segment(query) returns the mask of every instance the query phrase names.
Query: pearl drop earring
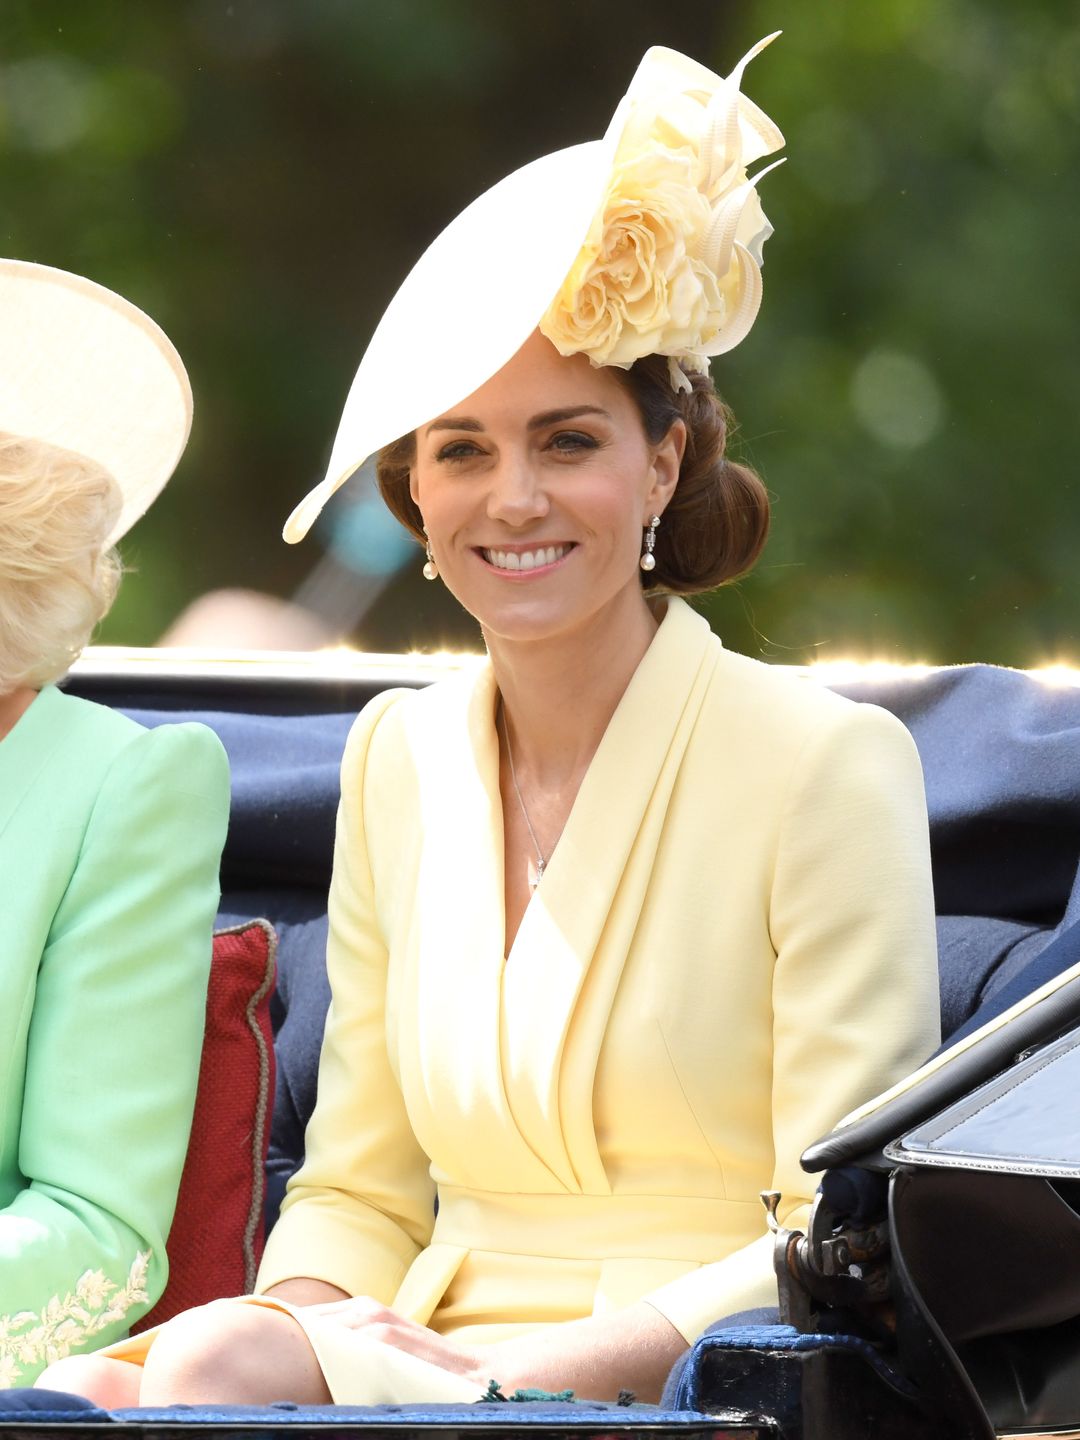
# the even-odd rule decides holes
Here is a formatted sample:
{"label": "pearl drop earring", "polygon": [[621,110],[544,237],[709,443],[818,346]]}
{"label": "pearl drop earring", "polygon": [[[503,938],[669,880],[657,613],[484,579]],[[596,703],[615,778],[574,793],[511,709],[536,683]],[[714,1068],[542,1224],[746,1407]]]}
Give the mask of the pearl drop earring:
{"label": "pearl drop earring", "polygon": [[660,523],[660,516],[654,514],[650,519],[644,534],[644,549],[639,562],[641,569],[646,572],[651,571],[655,568],[656,562],[653,552],[655,547],[656,531]]}
{"label": "pearl drop earring", "polygon": [[438,576],[438,569],[434,559],[430,541],[427,537],[426,527],[424,527],[423,532],[425,536],[426,562],[423,567],[422,572],[425,579],[431,581],[435,580]]}

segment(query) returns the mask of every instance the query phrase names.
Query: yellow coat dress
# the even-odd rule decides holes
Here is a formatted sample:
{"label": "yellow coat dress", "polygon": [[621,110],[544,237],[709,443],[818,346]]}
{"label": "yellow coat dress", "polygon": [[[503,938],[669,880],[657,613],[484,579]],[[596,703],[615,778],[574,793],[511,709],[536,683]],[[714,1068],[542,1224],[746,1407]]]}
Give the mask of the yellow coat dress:
{"label": "yellow coat dress", "polygon": [[[386,693],[356,723],[344,760],[328,959],[333,995],[306,1155],[262,1261],[259,1290],[293,1276],[320,1278],[473,1343],[647,1299],[690,1340],[717,1317],[776,1298],[760,1189],[781,1190],[783,1218],[798,1225],[814,1187],[797,1164],[802,1148],[848,1110],[921,1062],[937,1042],[937,970],[925,803],[915,745],[894,717],[728,652],[685,602],[672,601],[602,740],[547,869],[504,959],[503,848],[494,680],[490,666],[419,693]],[[350,1398],[348,1376],[327,1375],[334,1398]]]}
{"label": "yellow coat dress", "polygon": [[[387,692],[365,707],[346,746],[331,898],[328,964],[333,993],[304,1165],[292,1182],[259,1272],[259,1291],[294,1276],[322,1279],[472,1344],[648,1300],[689,1340],[716,1318],[777,1299],[760,1190],[783,1192],[782,1218],[799,1225],[814,1187],[797,1163],[801,1149],[847,1111],[917,1065],[937,1043],[937,966],[925,803],[915,745],[894,717],[727,651],[686,603],[673,599],[590,764],[562,836],[504,959],[503,846],[494,678],[490,665],[421,692]],[[466,1382],[410,1357],[384,1356],[360,1334],[285,1306],[303,1323],[338,1403],[475,1398]]]}

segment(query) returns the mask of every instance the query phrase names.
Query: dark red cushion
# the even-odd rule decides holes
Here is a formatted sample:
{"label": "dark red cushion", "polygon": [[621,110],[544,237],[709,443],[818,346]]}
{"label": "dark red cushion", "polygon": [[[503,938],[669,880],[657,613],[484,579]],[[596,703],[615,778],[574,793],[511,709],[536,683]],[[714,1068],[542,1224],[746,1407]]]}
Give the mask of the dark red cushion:
{"label": "dark red cushion", "polygon": [[153,1309],[132,1327],[135,1333],[161,1323],[184,1310],[224,1296],[251,1292],[263,1246],[264,1171],[274,1091],[275,1067],[269,1004],[275,976],[276,936],[266,920],[255,920],[215,933],[207,1003],[206,1027],[191,1137],[167,1248],[170,1270],[166,1291]]}

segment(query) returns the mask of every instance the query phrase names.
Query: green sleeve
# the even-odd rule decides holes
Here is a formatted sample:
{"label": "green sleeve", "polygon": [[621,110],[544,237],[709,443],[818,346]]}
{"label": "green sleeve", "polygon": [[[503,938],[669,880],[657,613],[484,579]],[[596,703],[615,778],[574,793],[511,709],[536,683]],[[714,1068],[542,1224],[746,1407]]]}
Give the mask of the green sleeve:
{"label": "green sleeve", "polygon": [[214,734],[200,726],[179,724],[141,733],[115,757],[99,790],[73,876],[56,913],[39,969],[31,1019],[19,1141],[19,1166],[27,1184],[0,1213],[0,1385],[28,1384],[53,1358],[97,1348],[118,1338],[160,1297],[168,1274],[165,1248],[189,1135],[201,1049],[220,856],[227,824],[229,787],[227,759]]}

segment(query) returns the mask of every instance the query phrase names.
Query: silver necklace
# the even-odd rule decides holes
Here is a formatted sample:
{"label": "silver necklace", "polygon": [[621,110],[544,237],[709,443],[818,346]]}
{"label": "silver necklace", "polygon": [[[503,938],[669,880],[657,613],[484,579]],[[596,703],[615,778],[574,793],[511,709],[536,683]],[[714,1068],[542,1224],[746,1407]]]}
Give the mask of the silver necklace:
{"label": "silver necklace", "polygon": [[516,797],[537,857],[535,872],[529,876],[530,890],[535,891],[543,876],[547,863],[533,827],[519,786],[504,708],[500,704],[500,717],[505,740],[512,782]]}

